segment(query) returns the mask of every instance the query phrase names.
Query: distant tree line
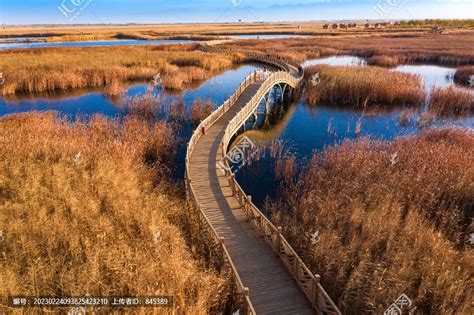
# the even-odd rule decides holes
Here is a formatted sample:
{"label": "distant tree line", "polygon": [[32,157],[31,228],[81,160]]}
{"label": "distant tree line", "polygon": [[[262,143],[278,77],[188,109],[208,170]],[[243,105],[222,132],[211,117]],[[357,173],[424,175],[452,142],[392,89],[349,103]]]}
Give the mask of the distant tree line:
{"label": "distant tree line", "polygon": [[474,27],[474,19],[463,20],[435,19],[426,19],[424,20],[415,20],[401,21],[401,25],[404,26],[435,26],[454,27],[458,27],[467,28]]}

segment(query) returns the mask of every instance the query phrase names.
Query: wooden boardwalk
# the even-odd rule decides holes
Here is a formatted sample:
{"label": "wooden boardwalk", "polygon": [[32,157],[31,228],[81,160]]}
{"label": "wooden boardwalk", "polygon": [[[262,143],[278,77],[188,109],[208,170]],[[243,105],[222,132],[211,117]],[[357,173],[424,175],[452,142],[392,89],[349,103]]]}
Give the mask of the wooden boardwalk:
{"label": "wooden boardwalk", "polygon": [[228,180],[216,166],[223,154],[221,145],[225,130],[229,122],[251,99],[263,83],[263,80],[258,80],[247,87],[230,109],[207,130],[206,134],[199,139],[190,157],[189,165],[189,173],[196,197],[209,221],[218,234],[225,239],[225,245],[244,285],[249,288],[250,299],[257,314],[314,314],[311,305],[293,277],[286,267],[260,234],[253,228],[238,202],[233,196]]}
{"label": "wooden boardwalk", "polygon": [[[246,53],[247,61],[261,63],[276,72],[258,71],[245,78],[232,96],[203,121],[199,125],[192,135],[187,147],[185,181],[188,201],[190,206],[195,212],[200,228],[200,233],[207,235],[210,245],[209,257],[220,271],[230,276],[233,287],[233,310],[239,310],[238,314],[308,314],[341,315],[340,311],[324,289],[320,282],[321,277],[310,270],[285,238],[281,227],[276,227],[253,203],[250,196],[247,196],[228,167],[227,161],[223,162],[233,137],[244,123],[257,109],[261,101],[274,86],[279,86],[283,98],[292,96],[293,89],[298,88],[304,77],[304,69],[278,58]],[[201,50],[206,52],[233,53],[223,49],[201,45]]]}

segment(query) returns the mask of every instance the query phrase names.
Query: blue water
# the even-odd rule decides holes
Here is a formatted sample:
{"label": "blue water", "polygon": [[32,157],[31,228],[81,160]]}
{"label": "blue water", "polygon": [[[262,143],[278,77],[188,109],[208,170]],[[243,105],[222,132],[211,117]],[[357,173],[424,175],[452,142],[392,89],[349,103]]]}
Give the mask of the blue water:
{"label": "blue water", "polygon": [[[102,114],[108,116],[114,116],[122,113],[118,97],[108,96],[101,91],[70,91],[57,94],[53,93],[49,95],[34,95],[10,97],[4,98],[0,97],[0,116],[16,113],[32,111],[40,111],[53,110],[66,115],[73,119],[77,116],[96,114]],[[190,88],[177,95],[164,92],[168,102],[175,100],[182,99],[189,106],[195,98],[200,98],[203,100],[211,99],[217,105],[223,103],[235,90],[246,76],[259,68],[247,65],[233,70],[229,70],[204,82],[196,88]],[[146,94],[152,84],[142,83],[129,86],[124,92],[123,97],[132,97]]]}
{"label": "blue water", "polygon": [[[316,106],[310,106],[302,99],[286,109],[284,116],[270,127],[252,129],[253,121],[246,124],[246,131],[241,134],[247,136],[255,143],[268,149],[274,141],[284,142],[285,150],[290,154],[296,156],[299,163],[311,158],[313,153],[322,151],[325,147],[337,145],[345,140],[351,140],[366,136],[381,140],[392,140],[398,137],[416,134],[423,128],[427,126],[439,127],[444,126],[450,126],[474,129],[474,118],[448,120],[444,119],[432,121],[424,126],[418,124],[419,113],[415,113],[407,123],[400,123],[400,116],[404,108],[399,107],[378,109],[367,111],[347,107],[327,106],[320,104]],[[263,208],[266,197],[272,199],[278,195],[279,182],[276,178],[274,161],[267,152],[261,159],[243,167],[236,175],[237,179],[247,194],[252,195],[254,203]],[[452,75],[456,69],[434,66],[418,65],[398,66],[392,70],[419,75],[428,94],[434,86],[446,87],[454,84]],[[365,64],[361,58],[347,56],[339,56],[308,61],[304,65],[324,64],[336,66],[360,66]],[[265,119],[259,116],[257,121],[261,122]],[[277,106],[283,105],[273,105],[275,111]]]}
{"label": "blue water", "polygon": [[57,47],[91,47],[114,46],[137,45],[160,45],[169,44],[190,43],[196,41],[190,40],[103,40],[99,41],[92,41],[70,42],[49,42],[15,43],[0,43],[0,49],[19,48],[34,48]]}

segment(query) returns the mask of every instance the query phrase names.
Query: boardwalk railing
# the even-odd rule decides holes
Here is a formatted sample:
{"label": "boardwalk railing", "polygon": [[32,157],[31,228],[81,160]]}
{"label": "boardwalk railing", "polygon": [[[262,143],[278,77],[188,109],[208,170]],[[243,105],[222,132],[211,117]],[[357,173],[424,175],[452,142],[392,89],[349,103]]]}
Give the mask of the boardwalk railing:
{"label": "boardwalk railing", "polygon": [[[211,249],[215,257],[217,257],[217,263],[218,267],[221,271],[223,270],[230,274],[232,278],[231,281],[235,288],[235,297],[236,307],[244,314],[248,314],[252,315],[256,314],[254,307],[253,307],[249,297],[249,292],[248,288],[244,286],[242,281],[238,274],[236,267],[233,263],[224,243],[224,239],[219,236],[217,232],[212,226],[208,219],[202,210],[197,199],[193,188],[191,184],[191,179],[187,178],[185,181],[187,190],[189,203],[193,208],[198,217],[200,229],[200,232],[204,232],[209,240],[211,241]],[[189,174],[188,164],[186,166],[186,174]]]}
{"label": "boardwalk railing", "polygon": [[[249,290],[245,287],[227,250],[224,241],[212,226],[202,209],[192,185],[192,179],[189,175],[189,161],[195,146],[207,128],[211,126],[233,106],[248,86],[258,81],[262,83],[255,95],[251,99],[228,124],[222,142],[221,156],[223,159],[233,136],[252,113],[259,104],[264,95],[277,83],[285,83],[295,88],[299,85],[304,75],[301,67],[284,64],[279,60],[257,56],[249,56],[256,61],[273,65],[282,70],[269,75],[265,72],[259,71],[253,73],[246,77],[234,94],[208,117],[201,122],[193,134],[187,148],[185,180],[186,184],[188,201],[197,213],[201,226],[213,244],[214,253],[220,258],[220,268],[224,268],[230,271],[237,295],[238,308],[245,314],[255,314],[254,308],[249,297]],[[313,274],[283,236],[281,227],[275,227],[266,217],[252,202],[251,196],[247,196],[230,171],[228,167],[225,171],[234,196],[252,224],[261,234],[287,267],[311,303],[313,307],[318,313],[333,314],[341,314],[337,307],[328,295],[320,283],[320,276]]]}
{"label": "boardwalk railing", "polygon": [[[327,314],[340,314],[339,310],[320,283],[320,276],[312,274],[310,270],[283,236],[281,227],[275,227],[271,222],[252,202],[251,196],[247,196],[236,180],[235,176],[230,170],[229,164],[224,170],[234,195],[248,218],[253,225],[262,235],[276,253],[283,261],[311,302],[313,307],[319,312],[323,312]],[[254,96],[228,124],[222,143],[222,158],[227,164],[227,159],[224,158],[233,135],[237,132],[240,127],[257,108],[262,98],[275,83],[286,83],[294,87],[298,85],[302,78],[295,78],[287,72],[280,71],[272,74],[265,81]]]}
{"label": "boardwalk railing", "polygon": [[265,75],[264,72],[258,71],[250,74],[239,86],[233,95],[209,116],[201,122],[193,134],[188,144],[185,162],[186,171],[185,174],[185,182],[188,202],[196,213],[199,219],[200,228],[206,233],[208,238],[212,243],[215,256],[220,257],[219,267],[230,271],[237,295],[236,301],[238,305],[237,306],[243,313],[252,315],[256,313],[249,297],[249,292],[248,288],[244,286],[240,277],[225,246],[224,239],[220,237],[211,224],[203,211],[192,186],[192,179],[189,174],[189,160],[195,146],[207,128],[213,125],[239,98],[245,89],[251,84],[263,79]]}

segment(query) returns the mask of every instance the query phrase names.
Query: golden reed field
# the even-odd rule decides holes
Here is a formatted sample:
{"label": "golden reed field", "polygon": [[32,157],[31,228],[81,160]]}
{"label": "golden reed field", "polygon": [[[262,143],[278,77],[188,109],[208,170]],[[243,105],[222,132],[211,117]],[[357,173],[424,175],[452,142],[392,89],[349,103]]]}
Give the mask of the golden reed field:
{"label": "golden reed field", "polygon": [[179,90],[183,89],[184,84],[209,78],[218,72],[230,67],[241,59],[240,55],[228,56],[211,54],[194,51],[191,45],[166,46],[138,46],[70,48],[72,47],[29,49],[13,49],[0,51],[0,64],[5,82],[0,90],[3,95],[22,93],[47,92],[81,88],[106,87],[118,87],[124,83],[132,81],[151,81],[159,73],[166,88]]}
{"label": "golden reed field", "polygon": [[[439,130],[424,130],[420,136],[401,138],[392,142],[376,141],[364,138],[353,141],[346,141],[339,145],[314,154],[310,161],[296,166],[293,158],[281,155],[276,162],[277,173],[285,183],[281,200],[266,205],[275,213],[274,222],[283,227],[284,233],[310,267],[323,275],[323,285],[345,314],[382,313],[391,302],[391,298],[403,292],[417,301],[417,314],[469,314],[472,309],[472,267],[474,263],[474,250],[469,244],[469,234],[474,229],[471,218],[474,205],[474,136],[472,131],[449,129]],[[310,233],[319,232],[319,242],[312,244],[309,240]],[[300,175],[292,179],[298,169]]]}
{"label": "golden reed field", "polygon": [[[6,260],[3,266],[1,296],[117,296],[172,296],[175,310],[188,314],[220,313],[226,302],[227,282],[206,266],[205,258],[199,257],[204,251],[199,249],[198,238],[191,236],[192,219],[179,189],[168,181],[170,161],[174,159],[175,144],[173,125],[143,119],[141,115],[131,114],[123,121],[96,116],[89,121],[70,122],[52,113],[29,113],[0,118],[0,225],[4,227]],[[1,304],[0,312],[10,314],[13,310]],[[158,309],[158,313],[168,314],[167,309]],[[196,249],[196,257],[191,253],[191,247]]]}

